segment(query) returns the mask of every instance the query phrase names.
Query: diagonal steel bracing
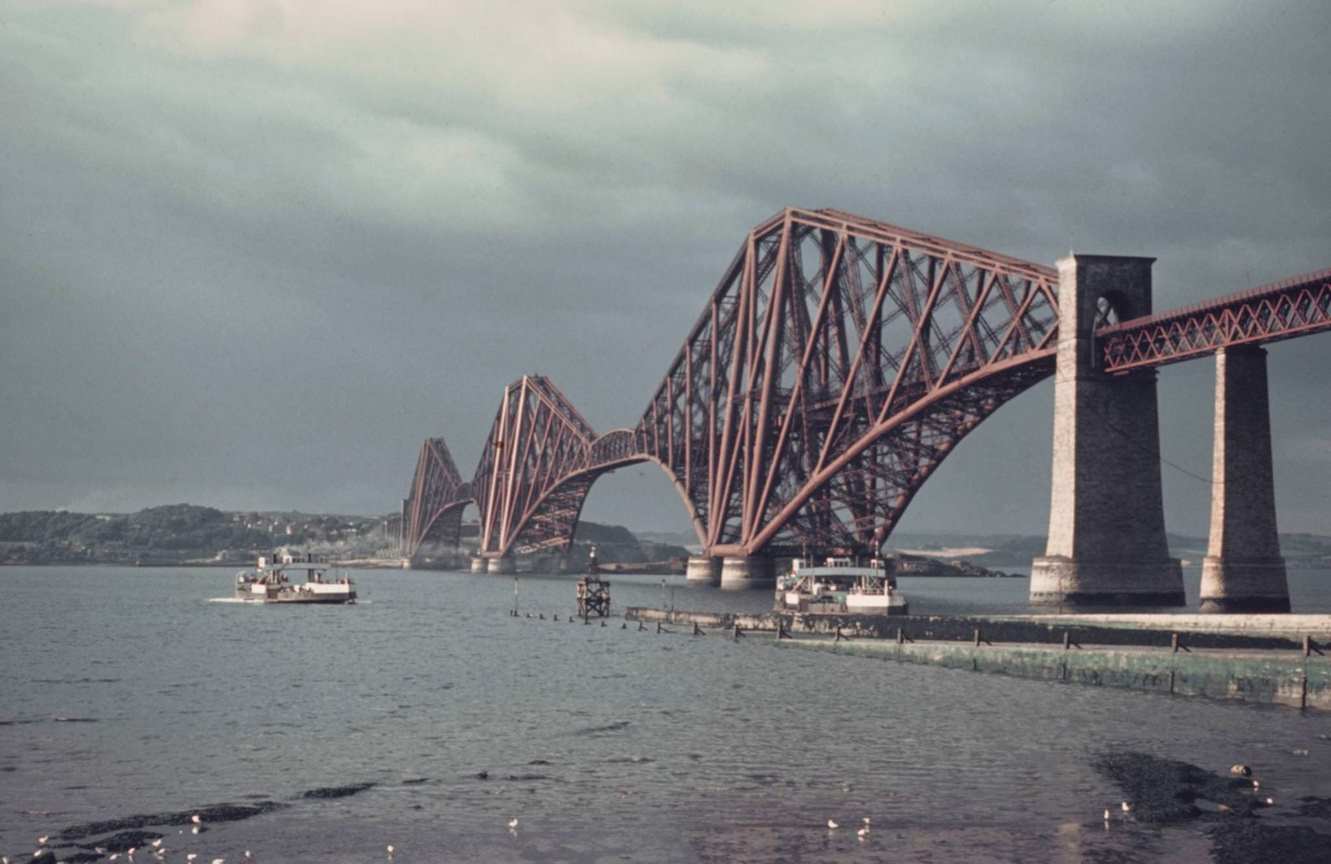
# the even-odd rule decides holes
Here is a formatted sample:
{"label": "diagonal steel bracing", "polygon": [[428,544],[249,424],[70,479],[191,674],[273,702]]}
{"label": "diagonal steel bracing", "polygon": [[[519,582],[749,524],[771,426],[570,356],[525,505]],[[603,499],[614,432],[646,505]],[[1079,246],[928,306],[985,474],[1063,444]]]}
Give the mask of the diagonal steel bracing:
{"label": "diagonal steel bracing", "polygon": [[[550,380],[526,375],[506,388],[470,488],[481,514],[481,554],[491,556],[568,547],[588,489],[602,473],[637,462],[652,461],[672,479],[707,555],[740,555],[825,550],[872,551],[884,542],[919,489],[961,440],[1002,405],[1054,372],[1058,330],[1057,275],[1054,269],[839,211],[786,209],[751,230],[726,270],[635,427],[598,435]],[[1271,341],[1331,327],[1331,270],[1190,308],[1097,330],[1107,372],[1186,360],[1225,344]]]}
{"label": "diagonal steel bracing", "polygon": [[427,438],[422,445],[407,498],[403,502],[402,542],[401,554],[406,558],[415,558],[425,543],[436,542],[453,547],[459,546],[462,511],[471,500],[470,486],[462,481],[451,455],[443,438]]}
{"label": "diagonal steel bracing", "polygon": [[1248,344],[1263,344],[1331,329],[1331,268],[1269,284],[1194,306],[1120,323],[1097,331],[1096,340],[1101,347],[1099,356],[1105,372],[1120,373],[1144,367],[1153,367],[1209,355],[1222,348]]}
{"label": "diagonal steel bracing", "polygon": [[687,496],[704,545],[713,554],[740,555],[806,548],[869,550],[882,543],[919,487],[962,437],[1002,404],[1052,372],[1057,323],[1054,270],[838,211],[790,209],[757,226],[745,240],[637,427],[645,450],[670,471]]}

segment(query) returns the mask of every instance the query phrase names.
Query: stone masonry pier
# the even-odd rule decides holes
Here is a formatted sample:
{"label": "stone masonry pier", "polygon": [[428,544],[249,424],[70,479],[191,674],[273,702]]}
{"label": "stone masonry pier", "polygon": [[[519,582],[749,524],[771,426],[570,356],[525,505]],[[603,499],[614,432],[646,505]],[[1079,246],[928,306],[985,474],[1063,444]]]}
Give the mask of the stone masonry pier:
{"label": "stone masonry pier", "polygon": [[1153,369],[1110,377],[1098,368],[1094,332],[1114,315],[1123,320],[1151,314],[1151,258],[1075,255],[1058,261],[1060,315],[1056,373],[1050,519],[1046,554],[1032,562],[1030,600],[1036,604],[1139,606],[1176,606],[1185,603],[1180,563],[1169,557],[1164,523],[1160,465],[1156,377]]}

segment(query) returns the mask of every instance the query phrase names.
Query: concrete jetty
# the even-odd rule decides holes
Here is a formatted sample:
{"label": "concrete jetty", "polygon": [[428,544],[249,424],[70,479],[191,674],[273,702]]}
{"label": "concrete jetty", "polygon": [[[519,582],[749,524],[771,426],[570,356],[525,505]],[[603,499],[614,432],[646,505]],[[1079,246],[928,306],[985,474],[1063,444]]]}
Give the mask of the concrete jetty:
{"label": "concrete jetty", "polygon": [[1106,613],[946,616],[801,615],[770,612],[743,614],[628,607],[625,618],[713,629],[790,635],[776,643],[795,648],[1028,678],[1331,711],[1331,615]]}

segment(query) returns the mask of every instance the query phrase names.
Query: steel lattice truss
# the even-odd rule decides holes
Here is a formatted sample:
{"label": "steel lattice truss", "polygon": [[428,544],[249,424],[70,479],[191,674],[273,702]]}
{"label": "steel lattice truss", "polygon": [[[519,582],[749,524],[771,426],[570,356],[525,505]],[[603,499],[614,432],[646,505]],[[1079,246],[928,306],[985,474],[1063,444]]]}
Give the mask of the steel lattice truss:
{"label": "steel lattice truss", "polygon": [[[922,485],[963,438],[1006,402],[1054,372],[1058,317],[1055,270],[839,211],[787,209],[753,229],[730,265],[636,427],[599,436],[549,379],[528,375],[507,387],[470,489],[458,488],[453,504],[474,493],[481,517],[481,554],[491,556],[568,548],[588,490],[601,473],[636,462],[653,461],[670,476],[692,519],[700,543],[708,555],[877,550]],[[1097,330],[1107,371],[1116,372],[1188,359],[1226,345],[1272,341],[1331,327],[1331,270],[1194,307]]]}
{"label": "steel lattice truss", "polygon": [[609,469],[645,459],[632,453],[632,436],[626,431],[608,433],[602,440],[567,398],[548,378],[528,375],[507,386],[472,483],[481,517],[480,552],[485,555],[526,554],[547,550],[564,550],[571,541],[586,494],[597,477]]}
{"label": "steel lattice truss", "polygon": [[1331,329],[1331,268],[1252,289],[1203,304],[1124,322],[1096,331],[1104,370],[1113,373],[1183,361],[1211,353],[1222,347],[1271,342]]}
{"label": "steel lattice truss", "polygon": [[422,445],[408,496],[403,503],[402,556],[409,558],[415,557],[426,542],[438,542],[455,547],[459,544],[462,512],[464,506],[472,500],[470,486],[463,482],[443,438],[428,438]]}
{"label": "steel lattice truss", "polygon": [[1057,323],[1056,274],[1052,269],[837,211],[790,209],[755,227],[735,257],[635,430],[642,450],[670,472],[690,506],[701,544],[716,556],[801,549],[875,549],[886,537],[917,490],[961,439],[999,406],[1053,371]]}

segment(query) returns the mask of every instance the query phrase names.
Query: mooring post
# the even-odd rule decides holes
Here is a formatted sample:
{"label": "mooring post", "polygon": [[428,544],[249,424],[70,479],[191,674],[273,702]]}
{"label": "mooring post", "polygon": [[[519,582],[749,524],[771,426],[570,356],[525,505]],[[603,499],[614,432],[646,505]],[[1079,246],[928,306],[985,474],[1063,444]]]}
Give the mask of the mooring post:
{"label": "mooring post", "polygon": [[1063,634],[1063,647],[1065,651],[1070,650],[1071,644],[1070,631],[1065,630]]}
{"label": "mooring post", "polygon": [[700,636],[704,635],[696,620],[694,621],[692,635],[695,636]]}
{"label": "mooring post", "polygon": [[898,645],[904,644],[904,632],[902,627],[898,627],[896,633],[896,640]]}
{"label": "mooring post", "polygon": [[1188,653],[1191,653],[1189,648],[1185,645],[1181,634],[1177,632],[1171,633],[1171,641],[1172,653],[1177,653],[1181,650]]}
{"label": "mooring post", "polygon": [[974,647],[979,647],[981,643],[981,638],[982,636],[980,627],[976,627],[974,630]]}

